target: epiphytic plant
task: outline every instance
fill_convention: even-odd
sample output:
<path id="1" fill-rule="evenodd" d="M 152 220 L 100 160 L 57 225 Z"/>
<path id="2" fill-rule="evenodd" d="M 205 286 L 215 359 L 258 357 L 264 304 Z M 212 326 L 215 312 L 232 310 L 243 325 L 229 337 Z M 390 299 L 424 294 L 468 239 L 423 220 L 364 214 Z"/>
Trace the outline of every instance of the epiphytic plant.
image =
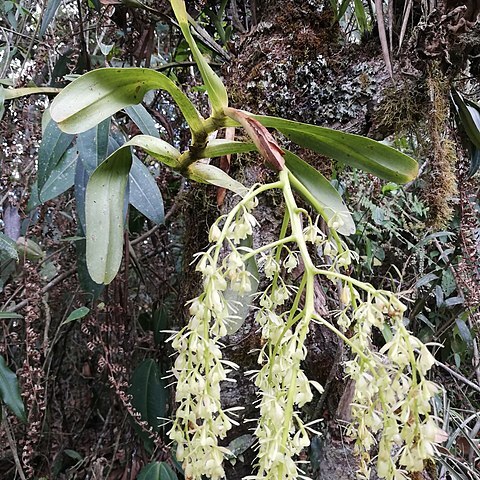
<path id="1" fill-rule="evenodd" d="M 408 332 L 403 323 L 404 306 L 396 296 L 349 277 L 347 268 L 356 258 L 339 237 L 355 232 L 354 222 L 340 195 L 325 177 L 293 153 L 281 148 L 266 127 L 275 129 L 299 145 L 399 184 L 415 179 L 418 165 L 413 159 L 385 145 L 360 136 L 274 117 L 260 116 L 229 107 L 226 89 L 199 51 L 192 36 L 183 0 L 171 0 L 172 7 L 202 76 L 211 106 L 211 115 L 204 119 L 185 94 L 166 75 L 144 68 L 111 68 L 92 71 L 75 80 L 58 95 L 50 107 L 53 128 L 49 131 L 56 145 L 68 147 L 73 135 L 102 127 L 115 112 L 141 102 L 146 92 L 155 88 L 169 92 L 190 127 L 191 144 L 184 153 L 155 136 L 137 135 L 93 168 L 86 190 L 85 219 L 87 263 L 91 278 L 102 285 L 111 282 L 120 268 L 124 232 L 124 206 L 128 176 L 132 168 L 131 146 L 140 147 L 148 154 L 189 179 L 230 189 L 240 199 L 228 214 L 218 219 L 210 229 L 211 246 L 198 256 L 197 270 L 203 275 L 203 292 L 190 303 L 190 321 L 181 331 L 172 334 L 171 341 L 178 354 L 171 372 L 176 378 L 177 412 L 169 435 L 176 443 L 176 457 L 182 461 L 187 479 L 224 477 L 222 462 L 227 449 L 219 443 L 234 422 L 229 411 L 222 411 L 219 388 L 234 365 L 222 359 L 221 338 L 235 329 L 245 316 L 244 310 L 258 298 L 256 318 L 264 341 L 258 358 L 259 370 L 253 373 L 260 397 L 260 415 L 255 432 L 259 446 L 255 479 L 291 479 L 303 476 L 295 458 L 309 443 L 308 432 L 313 426 L 302 422 L 300 408 L 312 399 L 312 386 L 322 392 L 322 387 L 305 376 L 300 365 L 306 354 L 305 341 L 311 322 L 320 323 L 343 339 L 353 352 L 345 370 L 357 385 L 352 407 L 353 421 L 349 429 L 361 457 L 360 476 L 369 477 L 369 449 L 380 438 L 377 468 L 380 477 L 390 479 L 406 478 L 404 472 L 422 470 L 424 460 L 432 458 L 440 432 L 430 416 L 430 400 L 437 388 L 425 378 L 434 361 L 426 346 Z M 208 162 L 208 158 L 257 150 L 267 166 L 278 174 L 276 182 L 256 185 L 248 188 Z M 284 218 L 278 240 L 255 247 L 245 247 L 256 229 L 255 209 L 260 195 L 269 190 L 279 190 L 284 200 Z M 314 277 L 321 276 L 340 286 L 341 307 L 335 323 L 322 317 L 314 306 Z M 211 134 L 228 127 L 243 127 L 251 142 L 212 138 Z M 373 328 L 383 329 L 388 324 L 391 337 L 379 352 L 372 351 L 370 337 Z M 61 156 L 54 152 L 38 167 L 43 189 Z M 319 221 L 297 203 L 295 190 L 329 226 L 326 233 L 319 228 Z M 268 285 L 259 293 L 255 260 L 261 262 Z M 324 264 L 319 264 L 311 253 L 314 247 L 323 254 Z M 293 282 L 288 274 L 295 268 L 301 268 L 301 276 Z"/>

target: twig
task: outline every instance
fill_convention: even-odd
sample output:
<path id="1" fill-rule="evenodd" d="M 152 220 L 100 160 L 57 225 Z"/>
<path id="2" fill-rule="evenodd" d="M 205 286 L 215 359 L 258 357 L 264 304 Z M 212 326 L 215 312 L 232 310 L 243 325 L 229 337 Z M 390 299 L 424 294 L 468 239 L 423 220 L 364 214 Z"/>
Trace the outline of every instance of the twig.
<path id="1" fill-rule="evenodd" d="M 480 392 L 480 386 L 469 380 L 446 365 L 436 360 L 434 364 L 442 368 L 449 373 L 454 377 L 459 380 L 463 383 L 469 386 L 473 389 L 478 392 Z"/>
<path id="2" fill-rule="evenodd" d="M 17 472 L 21 480 L 27 480 L 21 464 L 20 459 L 18 455 L 17 447 L 12 432 L 10 423 L 6 415 L 5 409 L 6 408 L 2 407 L 3 426 L 6 434 L 8 443 L 13 456 L 16 467 Z"/>
<path id="3" fill-rule="evenodd" d="M 61 274 L 56 277 L 41 289 L 40 293 L 43 294 L 47 292 L 54 287 L 73 274 L 77 271 L 76 267 Z M 26 299 L 14 306 L 5 310 L 8 312 L 16 312 L 24 307 L 28 305 L 29 301 L 30 300 Z"/>

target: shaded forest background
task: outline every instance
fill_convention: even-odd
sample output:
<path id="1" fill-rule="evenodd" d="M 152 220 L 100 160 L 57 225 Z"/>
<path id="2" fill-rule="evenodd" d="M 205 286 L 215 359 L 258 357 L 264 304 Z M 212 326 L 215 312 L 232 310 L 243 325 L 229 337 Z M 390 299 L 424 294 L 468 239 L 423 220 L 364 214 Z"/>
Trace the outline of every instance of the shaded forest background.
<path id="1" fill-rule="evenodd" d="M 275 0 L 190 1 L 189 12 L 202 25 L 201 48 L 225 79 L 233 104 L 238 108 L 344 130 L 381 140 L 415 157 L 421 165 L 419 179 L 401 188 L 303 150 L 302 156 L 331 179 L 354 213 L 358 231 L 346 241 L 361 257 L 351 274 L 376 286 L 400 292 L 409 303 L 409 328 L 424 341 L 442 344 L 433 348 L 438 364 L 433 378 L 445 388 L 435 407 L 443 429 L 449 434 L 439 464 L 417 478 L 479 479 L 480 365 L 478 347 L 480 288 L 479 150 L 470 143 L 449 96 L 453 86 L 472 102 L 480 100 L 480 8 L 475 1 L 389 1 L 383 4 L 383 18 L 378 15 L 380 3 Z M 163 331 L 182 326 L 185 302 L 197 293 L 198 279 L 191 264 L 193 254 L 208 245 L 208 228 L 232 199 L 214 188 L 193 184 L 155 163 L 148 163 L 163 198 L 151 218 L 130 207 L 123 268 L 113 283 L 102 289 L 88 277 L 78 206 L 83 179 L 66 159 L 62 173 L 41 202 L 35 185 L 42 130 L 48 121 L 44 114 L 53 96 L 39 95 L 4 102 L 0 131 L 2 233 L 18 244 L 19 262 L 0 251 L 1 355 L 18 378 L 26 411 L 24 423 L 3 406 L 0 478 L 135 480 L 144 466 L 154 460 L 174 463 L 162 419 L 172 414 L 172 390 L 162 378 L 169 368 L 170 352 Z M 188 49 L 172 19 L 169 2 L 49 1 L 45 3 L 0 1 L 0 81 L 3 87 L 41 86 L 62 87 L 76 75 L 100 67 L 148 66 L 162 72 L 181 84 L 198 105 L 208 106 Z M 340 343 L 317 326 L 311 336 L 305 368 L 309 377 L 320 381 L 327 390 L 308 407 L 307 417 L 324 419 L 322 438 L 315 438 L 308 453 L 313 478 L 354 479 L 355 461 L 341 429 L 348 417 L 349 384 L 342 380 L 342 364 L 347 355 Z M 184 122 L 166 94 L 155 92 L 145 96 L 143 117 L 127 112 L 116 116 L 111 135 L 117 143 L 154 125 L 162 137 L 183 150 L 189 142 Z M 248 371 L 255 362 L 254 350 L 260 341 L 250 318 L 239 332 L 225 341 L 228 356 Z M 240 478 L 251 471 L 252 433 L 245 428 L 235 430 L 227 440 L 237 455 L 228 470 L 228 479 Z M 249 184 L 266 179 L 269 173 L 252 156 L 242 155 L 221 166 Z M 239 372 L 236 385 L 226 390 L 225 403 L 251 405 L 256 395 L 252 384 Z M 260 231 L 267 239 L 278 226 L 278 206 L 273 196 L 259 208 Z M 332 315 L 338 303 L 337 293 L 320 284 L 317 299 L 326 315 Z M 72 161 L 92 154 L 92 144 L 82 139 L 70 153 Z M 247 419 L 256 415 L 253 407 L 245 412 Z"/>

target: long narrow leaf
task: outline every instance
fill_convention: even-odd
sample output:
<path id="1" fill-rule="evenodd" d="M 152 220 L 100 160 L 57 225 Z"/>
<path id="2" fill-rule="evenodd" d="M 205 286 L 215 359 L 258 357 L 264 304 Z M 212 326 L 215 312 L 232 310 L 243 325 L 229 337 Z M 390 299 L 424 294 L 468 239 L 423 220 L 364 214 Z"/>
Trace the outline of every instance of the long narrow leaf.
<path id="1" fill-rule="evenodd" d="M 38 153 L 38 188 L 40 192 L 54 169 L 58 164 L 60 159 L 71 143 L 74 136 L 66 133 L 60 129 L 54 121 L 50 121 L 46 127 Z"/>
<path id="2" fill-rule="evenodd" d="M 100 165 L 93 173 L 87 185 L 85 213 L 86 217 L 86 257 L 88 270 L 92 279 L 99 284 L 108 284 L 113 280 L 119 270 L 123 253 L 124 217 L 124 201 L 130 168 L 132 162 L 130 150 L 126 148 L 121 148 L 115 152 Z"/>
<path id="3" fill-rule="evenodd" d="M 162 196 L 157 184 L 149 170 L 138 158 L 134 157 L 129 177 L 129 202 L 142 214 L 156 224 L 162 224 L 164 220 L 164 205 Z"/>
<path id="4" fill-rule="evenodd" d="M 88 173 L 91 174 L 95 168 L 103 162 L 107 156 L 110 131 L 110 118 L 107 119 L 94 126 L 93 128 L 79 134 L 77 140 L 77 146 L 79 154 L 79 158 L 82 162 Z"/>
<path id="5" fill-rule="evenodd" d="M 244 196 L 249 190 L 239 182 L 230 177 L 227 173 L 215 166 L 197 161 L 188 167 L 188 177 L 196 182 L 209 184 L 228 189 L 241 196 Z"/>
<path id="6" fill-rule="evenodd" d="M 465 130 L 465 131 L 473 145 L 478 149 L 480 149 L 480 106 L 473 102 L 465 98 L 458 92 L 452 88 L 452 98 L 457 110 L 461 123 Z"/>
<path id="7" fill-rule="evenodd" d="M 64 154 L 54 169 L 51 171 L 49 176 L 39 194 L 39 200 L 43 203 L 60 195 L 74 185 L 75 171 L 78 158 L 78 152 L 76 148 L 70 147 Z"/>
<path id="8" fill-rule="evenodd" d="M 146 109 L 142 104 L 138 104 L 125 108 L 125 111 L 128 115 L 138 127 L 143 134 L 152 136 L 160 139 L 160 135 L 157 129 L 155 122 L 150 115 Z"/>
<path id="9" fill-rule="evenodd" d="M 123 145 L 122 148 L 128 146 L 135 146 L 140 147 L 151 156 L 162 163 L 175 169 L 181 167 L 178 159 L 180 156 L 180 152 L 174 147 L 168 143 L 158 138 L 146 135 L 139 135 L 134 137 Z"/>
<path id="10" fill-rule="evenodd" d="M 368 138 L 331 129 L 273 117 L 263 116 L 253 116 L 265 126 L 275 128 L 289 138 L 295 143 L 346 164 L 366 171 L 386 180 L 401 184 L 413 180 L 418 173 L 418 164 L 414 159 L 386 145 Z"/>
<path id="11" fill-rule="evenodd" d="M 22 87 L 24 88 L 8 89 L 4 89 L 5 100 L 9 100 L 26 96 L 34 94 L 47 94 L 58 93 L 63 90 L 59 88 L 47 87 Z"/>
<path id="12" fill-rule="evenodd" d="M 76 212 L 78 219 L 78 224 L 81 229 L 81 233 L 85 234 L 86 230 L 85 211 L 85 203 L 86 189 L 88 182 L 90 176 L 84 165 L 82 161 L 77 161 L 76 166 L 74 181 L 74 192 L 76 204 Z"/>
<path id="13" fill-rule="evenodd" d="M 223 109 L 228 106 L 228 97 L 226 89 L 219 77 L 212 69 L 201 53 L 192 36 L 188 22 L 188 16 L 186 10 L 184 0 L 171 0 L 172 7 L 181 29 L 184 36 L 191 49 L 192 53 L 206 87 L 212 107 L 215 112 L 223 113 Z"/>
<path id="14" fill-rule="evenodd" d="M 193 132 L 203 129 L 203 119 L 188 98 L 169 78 L 159 72 L 144 68 L 103 68 L 86 73 L 67 86 L 54 100 L 50 109 L 52 117 L 59 125 L 62 130 L 69 133 L 81 133 L 91 128 L 120 110 L 126 107 L 140 103 L 147 92 L 154 89 L 159 89 L 167 91 L 178 105 Z"/>
<path id="15" fill-rule="evenodd" d="M 58 8 L 62 0 L 48 0 L 47 5 L 44 12 L 40 29 L 39 34 L 39 38 L 42 38 L 46 31 L 49 25 L 54 18 L 56 14 Z"/>
<path id="16" fill-rule="evenodd" d="M 291 152 L 285 150 L 285 161 L 287 167 L 301 185 L 299 185 L 294 181 L 293 186 L 317 211 L 328 222 L 332 221 L 337 223 L 336 230 L 343 235 L 350 235 L 354 233 L 356 229 L 353 219 L 349 211 L 338 192 L 326 178 L 322 174 L 299 157 Z"/>
<path id="17" fill-rule="evenodd" d="M 214 139 L 209 142 L 203 153 L 205 158 L 213 158 L 231 154 L 244 153 L 257 150 L 256 149 L 255 145 L 252 143 L 222 139 Z"/>

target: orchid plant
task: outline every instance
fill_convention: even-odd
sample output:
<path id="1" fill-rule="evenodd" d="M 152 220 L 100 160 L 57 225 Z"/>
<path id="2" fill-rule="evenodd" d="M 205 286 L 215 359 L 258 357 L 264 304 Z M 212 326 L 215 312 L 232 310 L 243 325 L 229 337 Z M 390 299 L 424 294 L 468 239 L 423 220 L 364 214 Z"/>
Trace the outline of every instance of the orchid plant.
<path id="1" fill-rule="evenodd" d="M 80 134 L 100 124 L 122 109 L 141 103 L 147 91 L 160 88 L 172 95 L 191 131 L 191 143 L 184 153 L 156 136 L 138 135 L 127 141 L 93 170 L 86 189 L 85 218 L 87 265 L 92 279 L 99 284 L 110 284 L 120 268 L 124 235 L 124 205 L 132 162 L 131 147 L 139 147 L 155 159 L 189 179 L 231 190 L 239 201 L 210 227 L 208 250 L 198 254 L 197 267 L 204 281 L 200 295 L 189 303 L 190 318 L 186 326 L 169 338 L 177 354 L 171 373 L 176 379 L 176 413 L 169 433 L 188 479 L 224 478 L 223 460 L 229 450 L 220 443 L 235 422 L 235 411 L 222 409 L 221 386 L 237 366 L 222 357 L 222 338 L 239 327 L 250 307 L 255 306 L 255 317 L 263 342 L 258 357 L 258 370 L 250 372 L 259 391 L 259 416 L 255 429 L 258 445 L 255 475 L 251 479 L 287 480 L 305 477 L 298 455 L 310 444 L 309 435 L 316 432 L 313 425 L 303 422 L 301 408 L 313 399 L 313 389 L 322 392 L 322 385 L 307 378 L 301 367 L 307 353 L 305 343 L 312 321 L 330 329 L 348 345 L 352 353 L 344 371 L 356 384 L 352 407 L 352 422 L 347 433 L 356 440 L 356 450 L 360 457 L 359 478 L 370 478 L 370 449 L 378 441 L 377 472 L 381 479 L 396 480 L 407 478 L 407 472 L 422 470 L 425 461 L 432 458 L 442 434 L 430 414 L 430 401 L 438 389 L 426 376 L 435 361 L 426 346 L 406 329 L 403 317 L 405 306 L 394 293 L 378 290 L 349 276 L 349 266 L 358 259 L 341 238 L 355 232 L 355 224 L 340 194 L 322 174 L 293 153 L 280 146 L 268 128 L 275 129 L 296 144 L 399 184 L 415 179 L 419 167 L 414 159 L 381 143 L 360 136 L 280 118 L 256 115 L 229 106 L 227 91 L 198 48 L 192 36 L 184 0 L 170 0 L 173 10 L 206 87 L 212 114 L 204 119 L 183 91 L 164 74 L 145 68 L 105 68 L 92 71 L 76 79 L 59 93 L 50 107 L 51 118 L 64 135 Z M 273 183 L 245 186 L 209 162 L 213 157 L 256 151 L 267 167 L 276 173 Z M 275 189 L 283 198 L 284 214 L 278 238 L 270 243 L 248 242 L 257 232 L 256 208 L 262 195 Z M 315 277 L 321 277 L 340 290 L 340 308 L 334 320 L 322 317 L 315 307 Z M 242 128 L 249 141 L 230 140 L 213 134 L 229 127 Z M 373 328 L 390 333 L 381 351 L 374 350 L 371 339 Z M 53 167 L 47 164 L 43 172 L 44 183 Z M 259 269 L 266 281 L 259 292 Z M 300 277 L 292 281 L 292 270 L 301 271 Z M 320 228 L 320 218 L 326 222 L 327 229 Z"/>

